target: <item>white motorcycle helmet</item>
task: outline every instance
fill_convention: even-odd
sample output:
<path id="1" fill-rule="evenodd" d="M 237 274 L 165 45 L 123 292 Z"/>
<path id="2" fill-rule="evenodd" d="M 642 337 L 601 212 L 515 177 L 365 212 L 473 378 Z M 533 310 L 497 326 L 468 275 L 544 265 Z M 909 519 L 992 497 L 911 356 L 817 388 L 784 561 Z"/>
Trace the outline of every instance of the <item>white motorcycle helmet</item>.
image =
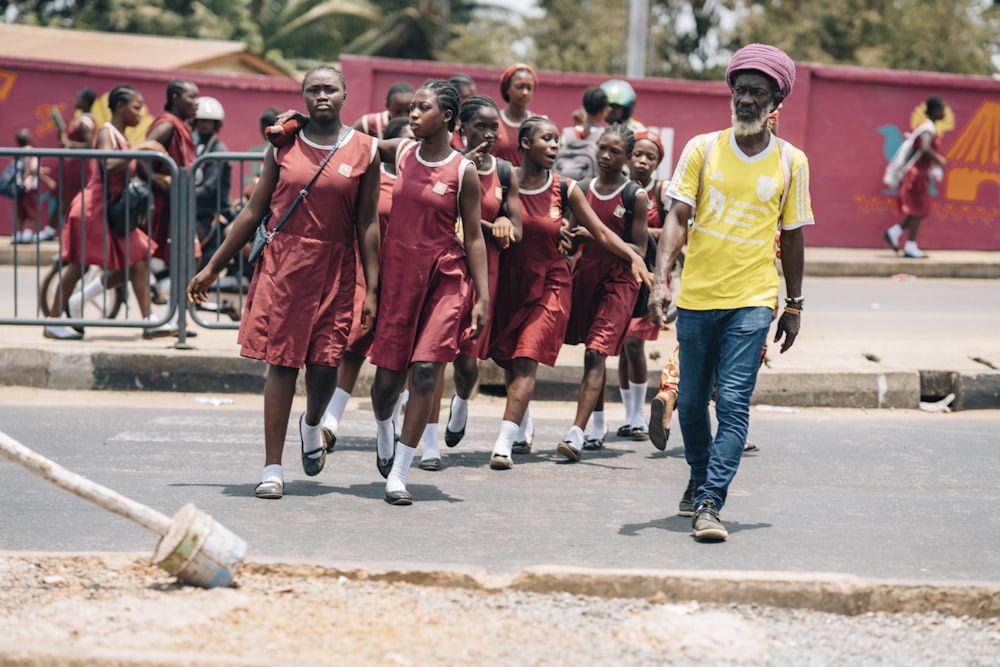
<path id="1" fill-rule="evenodd" d="M 208 96 L 200 96 L 198 99 L 198 109 L 195 118 L 197 120 L 214 120 L 221 123 L 224 119 L 224 109 L 222 105 L 216 98 Z"/>

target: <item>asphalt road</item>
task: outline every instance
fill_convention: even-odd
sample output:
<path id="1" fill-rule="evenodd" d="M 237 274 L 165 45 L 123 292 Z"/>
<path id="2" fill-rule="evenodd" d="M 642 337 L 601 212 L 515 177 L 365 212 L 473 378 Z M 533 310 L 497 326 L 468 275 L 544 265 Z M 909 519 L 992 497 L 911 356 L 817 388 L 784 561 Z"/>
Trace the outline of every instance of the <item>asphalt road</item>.
<path id="1" fill-rule="evenodd" d="M 297 433 L 290 429 L 285 456 L 286 496 L 280 501 L 261 501 L 252 494 L 263 460 L 261 399 L 254 396 L 215 397 L 235 402 L 212 407 L 207 396 L 100 392 L 59 392 L 0 387 L 0 430 L 69 468 L 169 515 L 190 501 L 248 541 L 251 557 L 310 562 L 352 562 L 436 567 L 469 565 L 500 573 L 545 563 L 594 567 L 847 573 L 870 577 L 933 582 L 1000 582 L 1000 410 L 935 414 L 917 411 L 814 409 L 752 412 L 751 437 L 761 450 L 745 457 L 722 515 L 731 535 L 725 544 L 699 544 L 689 536 L 690 521 L 675 514 L 687 477 L 677 421 L 666 453 L 657 452 L 648 442 L 618 441 L 611 435 L 604 451 L 584 454 L 582 463 L 564 463 L 553 449 L 572 419 L 572 405 L 552 402 L 535 403 L 535 451 L 506 472 L 491 471 L 487 464 L 501 409 L 499 400 L 482 396 L 474 402 L 467 438 L 455 449 L 446 449 L 442 472 L 411 471 L 409 480 L 416 502 L 412 507 L 391 507 L 382 500 L 384 483 L 374 468 L 374 425 L 367 400 L 352 401 L 337 448 L 320 477 L 306 478 L 299 465 Z M 0 550 L 87 551 L 152 551 L 156 538 L 139 526 L 77 498 L 9 462 L 0 460 L 0 484 L 6 505 L 0 516 Z M 299 397 L 292 414 L 303 408 Z"/>

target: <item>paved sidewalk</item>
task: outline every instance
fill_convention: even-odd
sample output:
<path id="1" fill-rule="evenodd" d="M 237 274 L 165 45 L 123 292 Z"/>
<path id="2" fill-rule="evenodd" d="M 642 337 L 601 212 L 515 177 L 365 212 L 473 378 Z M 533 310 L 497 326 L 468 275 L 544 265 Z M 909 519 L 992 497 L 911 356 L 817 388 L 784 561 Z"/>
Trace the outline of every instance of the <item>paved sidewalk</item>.
<path id="1" fill-rule="evenodd" d="M 917 408 L 922 398 L 937 399 L 955 393 L 952 409 L 1000 408 L 1000 286 L 1000 252 L 937 251 L 927 260 L 903 260 L 887 250 L 828 248 L 807 248 L 807 304 L 800 339 L 789 353 L 782 356 L 772 345 L 755 394 L 755 403 L 808 407 Z M 213 330 L 191 325 L 197 336 L 188 340 L 191 349 L 175 349 L 176 339 L 143 340 L 139 329 L 91 327 L 81 342 L 45 340 L 37 326 L 0 326 L 0 384 L 61 389 L 99 389 L 255 393 L 263 388 L 265 366 L 239 357 L 234 329 Z M 574 401 L 582 374 L 583 346 L 564 346 L 555 368 L 540 367 L 536 398 Z M 937 303 L 909 303 L 908 310 L 895 314 L 875 301 L 880 297 L 857 280 L 862 276 L 874 281 L 887 300 L 896 292 L 920 295 L 925 286 L 937 285 Z M 672 329 L 646 345 L 652 394 L 660 367 L 675 346 Z M 481 386 L 487 392 L 502 390 L 502 373 L 493 363 L 481 364 Z M 976 295 L 941 287 L 941 278 L 967 279 L 976 286 Z M 608 397 L 617 401 L 617 360 L 609 359 Z M 374 369 L 365 366 L 356 393 L 366 394 Z M 945 320 L 943 310 L 954 309 L 954 319 Z M 0 285 L 0 293 L 7 294 L 9 287 Z M 199 313 L 207 321 L 216 315 Z M 11 246 L 0 245 L 3 255 Z"/>

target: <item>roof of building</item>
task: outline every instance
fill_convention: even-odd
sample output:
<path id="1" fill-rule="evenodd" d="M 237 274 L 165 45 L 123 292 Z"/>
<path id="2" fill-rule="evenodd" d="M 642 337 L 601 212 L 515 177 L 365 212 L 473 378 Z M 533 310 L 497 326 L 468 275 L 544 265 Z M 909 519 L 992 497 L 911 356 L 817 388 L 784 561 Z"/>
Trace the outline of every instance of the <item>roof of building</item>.
<path id="1" fill-rule="evenodd" d="M 159 70 L 173 70 L 182 69 L 224 73 L 253 74 L 288 77 L 289 73 L 259 56 L 249 52 L 243 42 L 168 37 L 49 28 L 0 23 L 0 56 L 64 62 L 88 65 L 121 66 Z"/>

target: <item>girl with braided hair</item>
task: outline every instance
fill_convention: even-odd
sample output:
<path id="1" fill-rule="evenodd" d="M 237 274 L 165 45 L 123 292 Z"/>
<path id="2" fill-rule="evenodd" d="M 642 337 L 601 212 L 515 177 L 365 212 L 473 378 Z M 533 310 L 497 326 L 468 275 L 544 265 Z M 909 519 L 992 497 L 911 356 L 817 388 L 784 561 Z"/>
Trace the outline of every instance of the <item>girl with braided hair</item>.
<path id="1" fill-rule="evenodd" d="M 601 449 L 607 429 L 605 415 L 594 411 L 604 387 L 607 356 L 620 354 L 639 292 L 639 284 L 630 273 L 624 257 L 592 243 L 593 237 L 586 228 L 577 229 L 575 215 L 570 224 L 571 236 L 583 246 L 573 266 L 572 307 L 564 343 L 570 344 L 585 343 L 584 371 L 574 423 L 556 449 L 571 461 L 579 460 L 582 449 Z M 648 195 L 639 185 L 624 175 L 623 171 L 635 145 L 634 133 L 623 124 L 615 123 L 605 130 L 598 142 L 598 176 L 581 184 L 586 191 L 587 202 L 604 225 L 641 257 L 646 253 Z M 630 435 L 633 439 L 645 439 L 646 426 L 633 425 Z M 644 402 L 646 389 L 644 384 L 632 389 L 638 399 Z M 595 420 L 590 437 L 586 439 L 583 432 L 593 413 Z"/>

